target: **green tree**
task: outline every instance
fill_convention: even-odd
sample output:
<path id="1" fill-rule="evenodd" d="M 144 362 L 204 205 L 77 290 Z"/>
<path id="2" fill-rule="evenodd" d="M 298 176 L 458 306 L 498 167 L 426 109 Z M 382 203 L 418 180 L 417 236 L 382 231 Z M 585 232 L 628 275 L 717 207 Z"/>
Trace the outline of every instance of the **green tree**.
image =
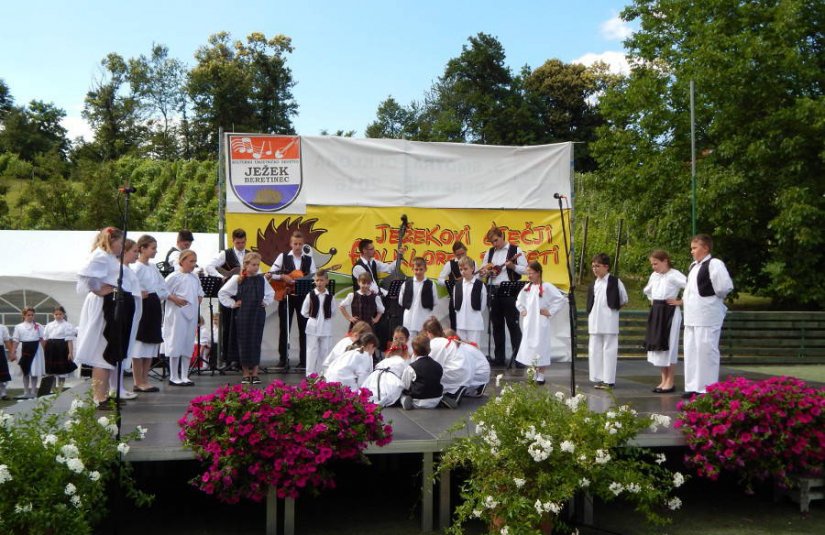
<path id="1" fill-rule="evenodd" d="M 52 104 L 32 99 L 28 106 L 13 106 L 13 99 L 6 86 L 0 81 L 0 152 L 8 152 L 15 153 L 25 160 L 33 161 L 36 156 L 51 152 L 55 153 L 60 159 L 65 159 L 69 144 L 66 136 L 67 132 L 60 122 L 66 117 L 65 111 Z"/>
<path id="2" fill-rule="evenodd" d="M 689 80 L 695 80 L 698 164 L 698 230 L 714 234 L 719 252 L 730 266 L 738 286 L 784 300 L 822 305 L 825 289 L 817 268 L 825 259 L 825 180 L 825 54 L 825 3 L 802 0 L 774 0 L 750 3 L 742 0 L 674 1 L 636 0 L 621 14 L 626 21 L 638 21 L 640 28 L 626 43 L 633 68 L 630 77 L 606 92 L 600 103 L 606 122 L 592 148 L 601 168 L 601 184 L 611 190 L 615 206 L 623 208 L 645 246 L 685 247 L 690 233 L 690 163 Z"/>
<path id="3" fill-rule="evenodd" d="M 365 137 L 370 138 L 384 138 L 397 139 L 412 138 L 415 130 L 414 125 L 416 118 L 414 111 L 401 106 L 391 95 L 378 105 L 376 120 L 368 125 L 365 131 Z"/>
<path id="4" fill-rule="evenodd" d="M 94 131 L 95 141 L 89 144 L 97 158 L 105 160 L 113 160 L 127 154 L 136 153 L 145 141 L 145 128 L 142 122 L 142 108 L 140 100 L 131 90 L 129 82 L 129 66 L 122 56 L 111 52 L 101 62 L 103 73 L 102 77 L 87 94 L 82 115 L 90 124 Z"/>
<path id="5" fill-rule="evenodd" d="M 200 47 L 195 54 L 197 64 L 189 73 L 187 89 L 193 104 L 193 118 L 190 126 L 193 133 L 193 151 L 199 158 L 212 158 L 216 155 L 218 129 L 223 127 L 226 131 L 294 134 L 291 118 L 297 113 L 297 105 L 292 96 L 291 90 L 294 84 L 290 71 L 286 66 L 286 55 L 292 51 L 290 39 L 279 34 L 268 41 L 262 33 L 249 34 L 246 45 L 240 41 L 231 41 L 230 33 L 220 32 L 209 37 L 207 46 Z"/>

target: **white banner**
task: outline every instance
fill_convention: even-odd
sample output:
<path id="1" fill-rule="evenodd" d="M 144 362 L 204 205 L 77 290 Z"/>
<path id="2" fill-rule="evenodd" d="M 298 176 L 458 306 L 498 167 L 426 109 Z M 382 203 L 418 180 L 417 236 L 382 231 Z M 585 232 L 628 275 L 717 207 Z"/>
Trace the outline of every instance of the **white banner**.
<path id="1" fill-rule="evenodd" d="M 412 206 L 424 208 L 541 209 L 556 209 L 559 203 L 552 195 L 558 193 L 569 197 L 572 154 L 572 143 L 520 147 L 421 142 L 383 139 L 361 139 L 321 136 L 317 137 L 302 137 L 302 152 L 307 204 L 319 205 L 374 206 Z"/>

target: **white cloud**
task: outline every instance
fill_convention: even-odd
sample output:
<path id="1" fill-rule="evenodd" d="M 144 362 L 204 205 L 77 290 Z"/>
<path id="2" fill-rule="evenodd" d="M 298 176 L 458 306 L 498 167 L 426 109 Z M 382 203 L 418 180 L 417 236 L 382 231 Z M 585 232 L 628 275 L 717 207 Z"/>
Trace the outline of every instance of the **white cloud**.
<path id="1" fill-rule="evenodd" d="M 590 66 L 599 61 L 606 63 L 609 67 L 610 72 L 614 73 L 627 75 L 630 71 L 630 66 L 624 53 L 619 51 L 607 51 L 600 53 L 587 53 L 580 57 L 573 60 L 572 63 L 578 63 L 586 66 Z"/>
<path id="2" fill-rule="evenodd" d="M 92 130 L 88 123 L 79 115 L 68 115 L 68 114 L 61 122 L 62 126 L 67 129 L 67 135 L 68 139 L 73 140 L 77 137 L 82 137 L 87 141 L 91 141 L 95 138 Z"/>
<path id="3" fill-rule="evenodd" d="M 629 25 L 617 15 L 612 18 L 604 22 L 600 26 L 600 33 L 602 37 L 608 40 L 614 40 L 623 41 L 632 35 L 633 31 Z"/>

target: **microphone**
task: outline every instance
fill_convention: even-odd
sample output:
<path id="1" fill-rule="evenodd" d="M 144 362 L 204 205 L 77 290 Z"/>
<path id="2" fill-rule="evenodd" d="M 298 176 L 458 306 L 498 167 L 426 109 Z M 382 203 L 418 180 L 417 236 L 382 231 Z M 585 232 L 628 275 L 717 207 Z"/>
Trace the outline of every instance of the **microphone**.
<path id="1" fill-rule="evenodd" d="M 556 199 L 568 198 L 566 197 L 568 196 L 558 193 L 554 193 L 553 197 Z"/>
<path id="2" fill-rule="evenodd" d="M 126 185 L 118 188 L 119 193 L 131 194 L 136 192 L 136 188 L 133 187 L 128 185 Z"/>

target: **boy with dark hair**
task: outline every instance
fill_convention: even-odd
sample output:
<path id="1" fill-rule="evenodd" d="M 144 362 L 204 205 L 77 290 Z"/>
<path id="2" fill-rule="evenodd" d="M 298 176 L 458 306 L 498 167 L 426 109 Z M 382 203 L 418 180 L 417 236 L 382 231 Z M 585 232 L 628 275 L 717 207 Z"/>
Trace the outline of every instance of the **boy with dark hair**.
<path id="1" fill-rule="evenodd" d="M 595 388 L 609 390 L 614 388 L 618 353 L 619 311 L 629 300 L 623 283 L 616 277 L 610 274 L 610 257 L 605 253 L 599 253 L 592 258 L 591 267 L 595 277 L 588 289 L 587 304 L 589 344 L 589 375 L 592 382 L 596 383 Z"/>
<path id="2" fill-rule="evenodd" d="M 412 344 L 414 355 L 409 365 L 404 371 L 402 378 L 404 389 L 401 399 L 402 408 L 409 410 L 415 408 L 436 408 L 441 401 L 443 390 L 441 383 L 443 372 L 441 365 L 430 357 L 430 340 L 426 334 L 422 333 L 413 339 Z"/>

